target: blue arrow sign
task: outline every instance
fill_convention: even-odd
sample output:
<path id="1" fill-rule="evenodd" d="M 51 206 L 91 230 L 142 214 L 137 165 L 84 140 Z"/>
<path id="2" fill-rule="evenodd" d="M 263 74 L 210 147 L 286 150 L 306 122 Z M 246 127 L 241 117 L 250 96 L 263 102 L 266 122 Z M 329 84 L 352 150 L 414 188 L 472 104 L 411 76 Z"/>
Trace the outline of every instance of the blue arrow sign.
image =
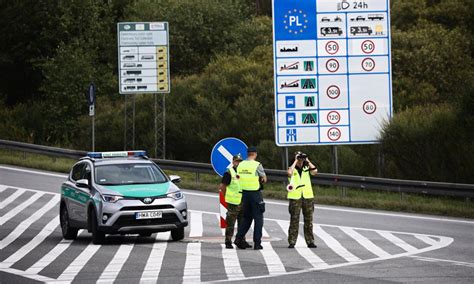
<path id="1" fill-rule="evenodd" d="M 247 145 L 242 141 L 236 138 L 226 138 L 219 141 L 213 148 L 211 155 L 211 163 L 216 173 L 221 176 L 226 172 L 227 168 L 232 167 L 232 158 L 234 155 L 241 154 L 242 158 L 245 159 L 247 158 Z"/>

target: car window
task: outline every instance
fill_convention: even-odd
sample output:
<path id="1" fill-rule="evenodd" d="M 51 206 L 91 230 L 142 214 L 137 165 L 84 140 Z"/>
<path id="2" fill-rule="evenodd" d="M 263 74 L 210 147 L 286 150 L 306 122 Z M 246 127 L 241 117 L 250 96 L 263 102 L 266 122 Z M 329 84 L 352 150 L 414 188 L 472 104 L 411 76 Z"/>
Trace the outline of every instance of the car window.
<path id="1" fill-rule="evenodd" d="M 71 175 L 71 179 L 74 181 L 81 179 L 82 175 L 82 171 L 85 165 L 84 163 L 79 163 L 81 164 L 77 164 L 73 167 Z"/>
<path id="2" fill-rule="evenodd" d="M 96 166 L 95 171 L 95 183 L 103 185 L 114 185 L 135 184 L 162 183 L 167 181 L 166 177 L 160 169 L 154 164 L 141 164 L 122 164 L 108 165 Z"/>
<path id="3" fill-rule="evenodd" d="M 81 175 L 81 179 L 87 179 L 90 183 L 91 177 L 91 168 L 89 164 L 87 163 L 86 162 L 85 167 L 84 167 Z"/>

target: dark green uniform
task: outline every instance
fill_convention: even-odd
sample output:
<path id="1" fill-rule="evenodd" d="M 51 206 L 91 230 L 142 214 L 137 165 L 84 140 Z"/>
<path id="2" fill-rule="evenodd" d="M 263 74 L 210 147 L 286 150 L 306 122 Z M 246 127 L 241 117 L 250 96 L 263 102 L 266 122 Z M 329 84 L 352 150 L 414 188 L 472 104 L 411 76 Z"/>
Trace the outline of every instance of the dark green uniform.
<path id="1" fill-rule="evenodd" d="M 229 203 L 227 205 L 227 209 L 226 222 L 227 224 L 225 232 L 225 241 L 231 241 L 234 233 L 234 229 L 236 221 L 237 221 L 238 225 L 240 225 L 242 219 L 242 215 L 241 204 L 237 205 L 236 205 Z"/>
<path id="2" fill-rule="evenodd" d="M 297 242 L 299 228 L 300 212 L 303 211 L 304 223 L 304 235 L 306 243 L 309 244 L 314 242 L 313 227 L 314 199 L 307 199 L 301 198 L 297 200 L 290 199 L 289 203 L 290 223 L 288 235 L 288 243 L 293 245 Z"/>

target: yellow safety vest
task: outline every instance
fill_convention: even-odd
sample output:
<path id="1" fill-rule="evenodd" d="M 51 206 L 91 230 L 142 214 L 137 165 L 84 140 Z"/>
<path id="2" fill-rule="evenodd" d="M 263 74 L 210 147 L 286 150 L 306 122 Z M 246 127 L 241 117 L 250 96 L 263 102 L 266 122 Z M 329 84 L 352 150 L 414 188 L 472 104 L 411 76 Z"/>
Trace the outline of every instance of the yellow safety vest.
<path id="1" fill-rule="evenodd" d="M 295 168 L 292 175 L 289 179 L 290 184 L 293 186 L 293 190 L 288 192 L 287 198 L 296 200 L 301 198 L 308 199 L 314 198 L 311 181 L 309 169 L 308 167 L 304 167 L 300 177 L 298 172 Z"/>
<path id="2" fill-rule="evenodd" d="M 251 160 L 243 160 L 239 165 L 237 169 L 237 174 L 238 174 L 240 178 L 239 182 L 242 190 L 251 191 L 255 191 L 259 190 L 260 187 L 259 178 L 257 174 L 257 169 L 260 164 L 259 162 Z"/>
<path id="3" fill-rule="evenodd" d="M 242 192 L 240 186 L 238 178 L 237 180 L 237 175 L 233 167 L 227 169 L 231 176 L 231 181 L 229 185 L 227 185 L 226 189 L 225 200 L 228 204 L 229 203 L 236 205 L 239 205 L 241 202 Z"/>

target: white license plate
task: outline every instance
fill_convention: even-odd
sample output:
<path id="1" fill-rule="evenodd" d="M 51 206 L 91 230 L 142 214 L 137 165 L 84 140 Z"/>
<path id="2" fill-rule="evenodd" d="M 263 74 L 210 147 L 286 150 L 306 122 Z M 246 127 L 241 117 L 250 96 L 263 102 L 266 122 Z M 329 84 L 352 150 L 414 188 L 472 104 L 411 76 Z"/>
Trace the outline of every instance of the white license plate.
<path id="1" fill-rule="evenodd" d="M 136 212 L 135 214 L 135 218 L 138 219 L 149 219 L 162 218 L 162 211 L 149 211 L 145 212 Z"/>

